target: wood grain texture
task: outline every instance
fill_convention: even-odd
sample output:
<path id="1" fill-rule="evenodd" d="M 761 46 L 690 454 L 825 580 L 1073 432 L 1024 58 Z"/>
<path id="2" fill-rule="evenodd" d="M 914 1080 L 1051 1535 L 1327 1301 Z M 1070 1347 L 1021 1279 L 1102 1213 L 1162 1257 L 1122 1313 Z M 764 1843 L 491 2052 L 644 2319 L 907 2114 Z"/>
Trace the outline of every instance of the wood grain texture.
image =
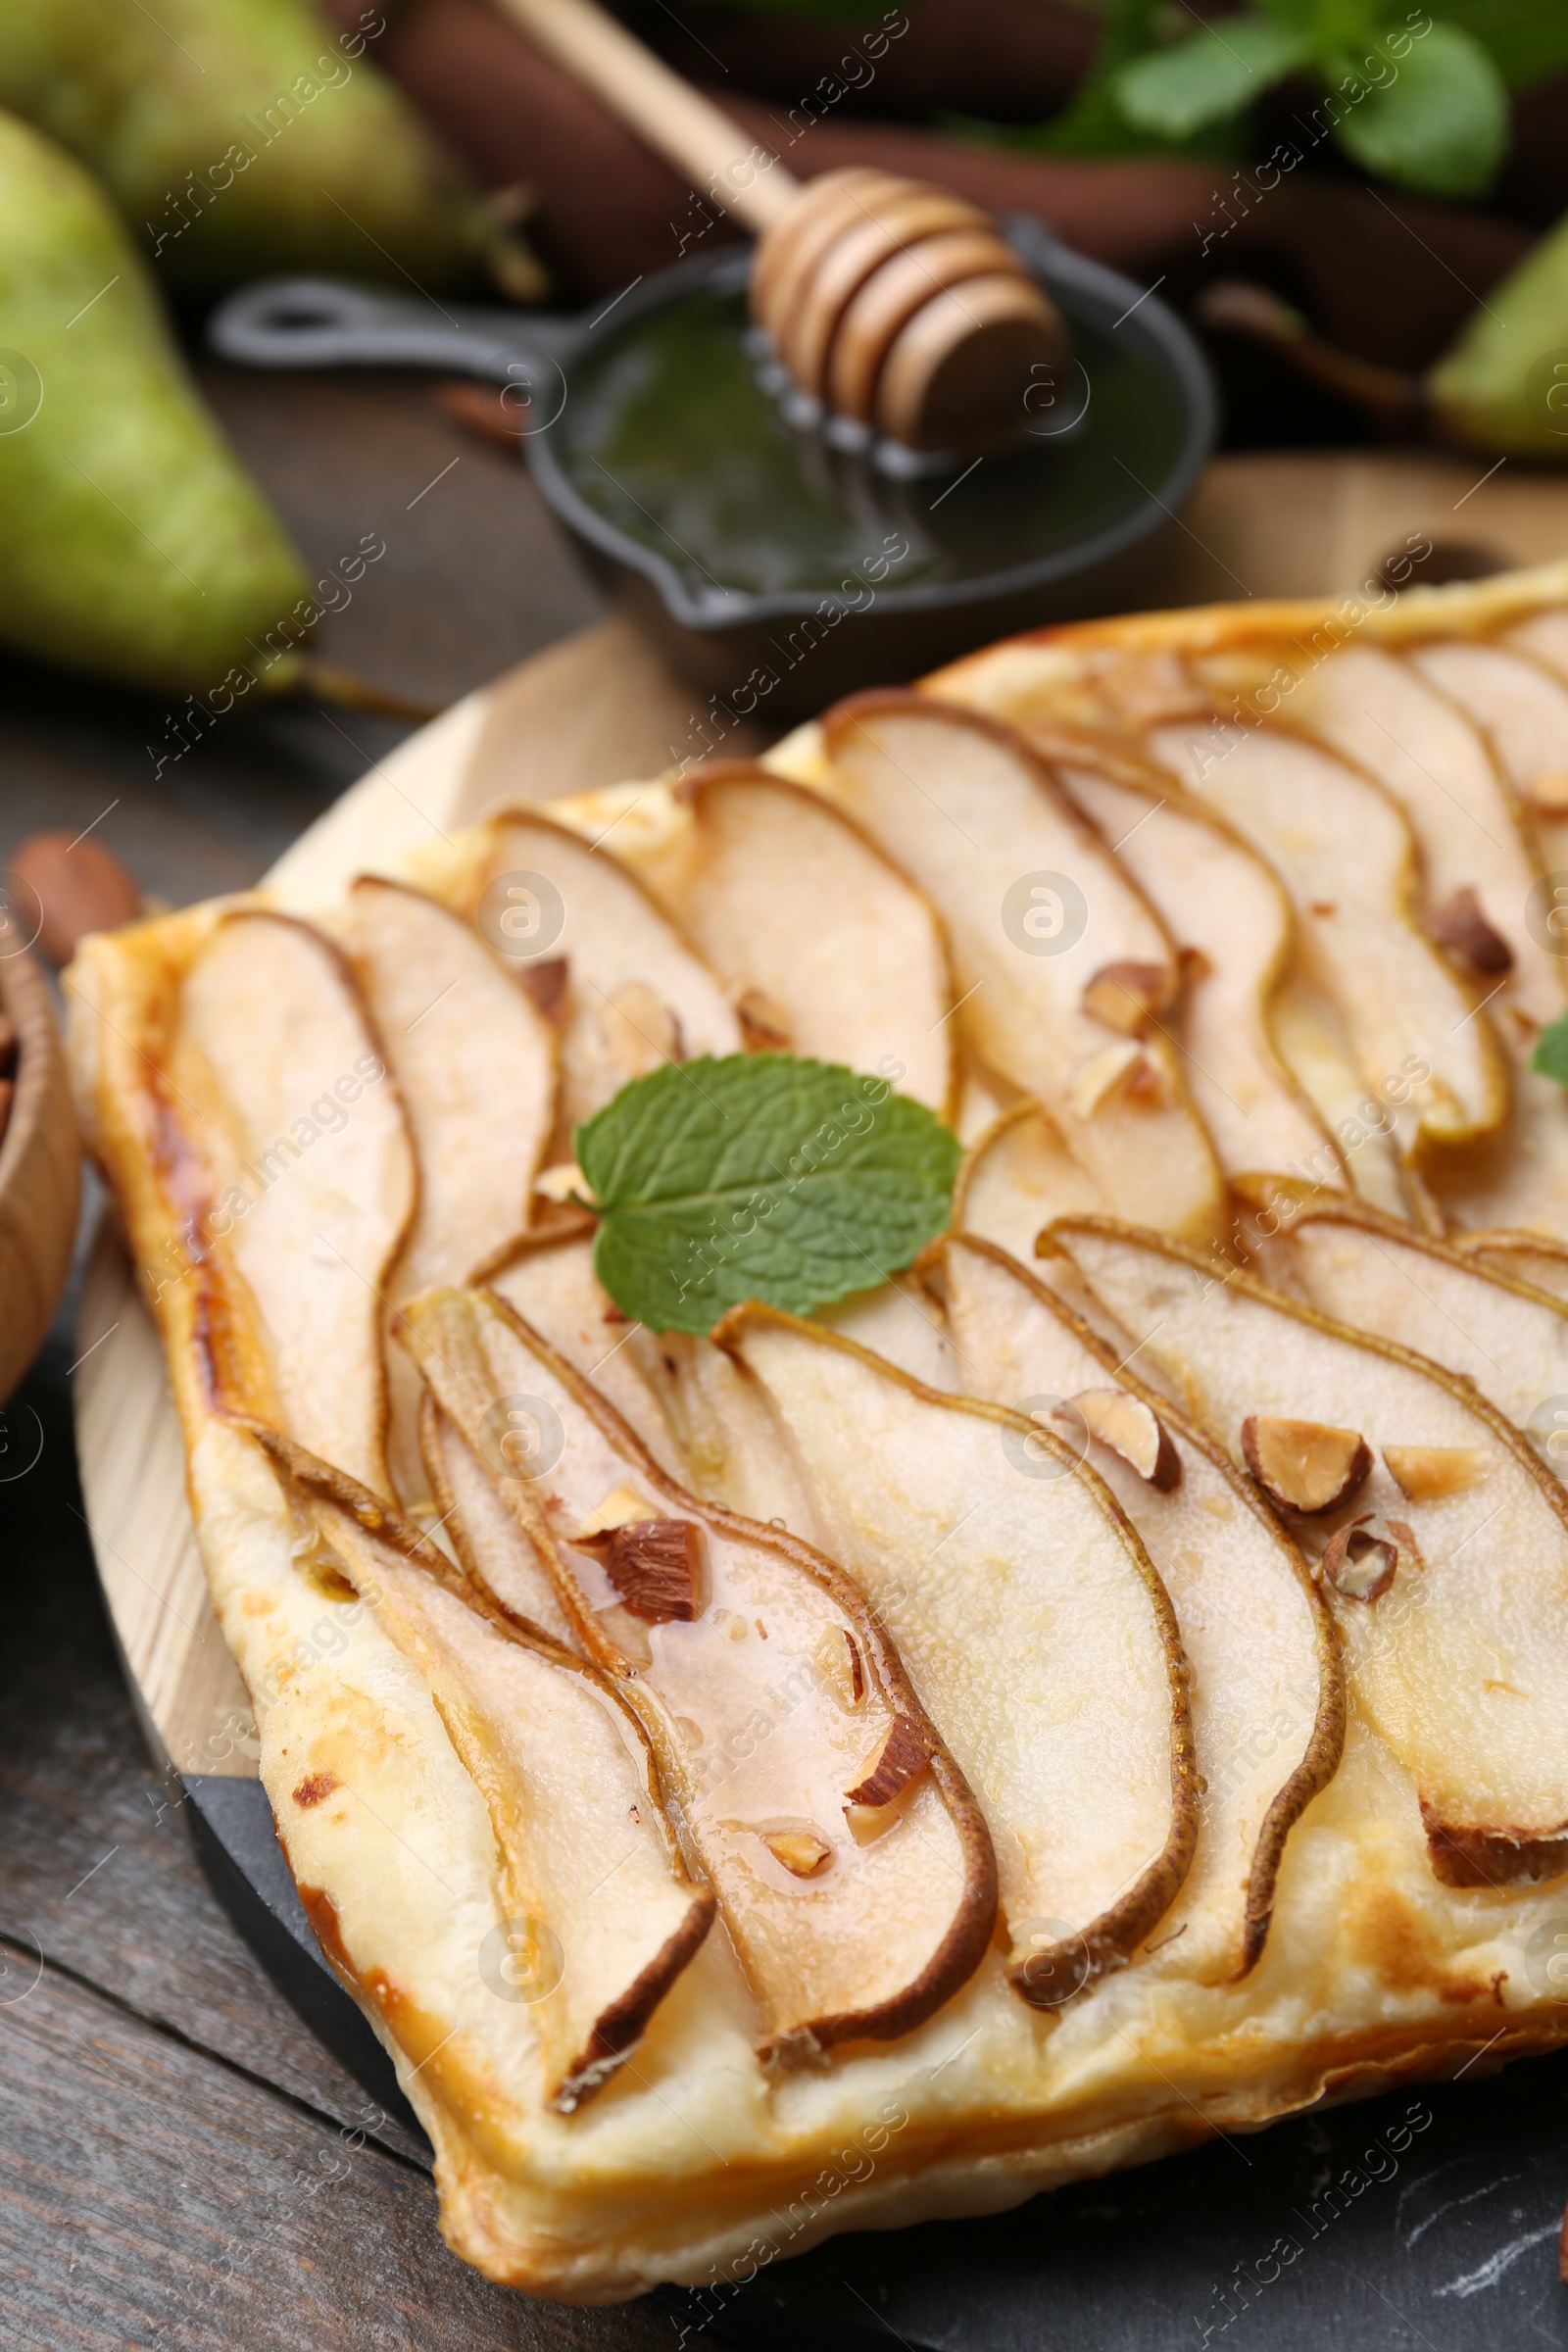
<path id="1" fill-rule="evenodd" d="M 33 958 L 12 941 L 22 909 L 0 908 L 0 1007 L 17 1031 L 16 1092 L 0 1145 L 0 1402 L 7 1398 L 40 1344 L 65 1286 L 74 1239 L 79 1196 L 79 1150 L 69 1083 L 46 983 Z"/>
<path id="2" fill-rule="evenodd" d="M 6 1825 L 0 1855 L 0 2039 L 6 2038 L 12 2000 L 31 1981 L 39 1956 L 99 1985 L 151 2031 L 174 2032 L 230 2067 L 246 2069 L 339 2122 L 358 2117 L 365 2095 L 300 2022 L 210 1894 L 189 1839 L 183 1788 L 175 1774 L 160 1772 L 149 1755 L 100 1596 L 72 1452 L 66 1351 L 53 1344 L 17 1401 L 42 1442 L 33 1470 L 2 1493 L 7 1575 L 0 1582 L 0 1798 Z M 421 2144 L 389 2122 L 380 2134 L 399 2154 L 420 2157 Z"/>
<path id="3" fill-rule="evenodd" d="M 670 2342 L 669 2321 L 644 2305 L 592 2314 L 529 2301 L 491 2286 L 446 2248 L 436 2228 L 435 2189 L 426 2175 L 294 2100 L 142 2027 L 109 2000 L 47 1965 L 29 1992 L 7 2008 L 0 2043 L 0 2196 L 7 2213 L 6 2342 L 116 2352 L 125 2347 L 245 2346 L 245 2352 L 499 2352 L 502 2346 L 634 2352 Z"/>

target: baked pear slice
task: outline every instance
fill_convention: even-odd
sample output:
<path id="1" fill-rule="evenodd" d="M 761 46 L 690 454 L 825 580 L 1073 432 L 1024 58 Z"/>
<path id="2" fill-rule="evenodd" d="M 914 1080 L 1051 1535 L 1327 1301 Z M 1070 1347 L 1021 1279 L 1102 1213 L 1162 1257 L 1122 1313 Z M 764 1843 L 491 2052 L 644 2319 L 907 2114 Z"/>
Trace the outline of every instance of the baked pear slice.
<path id="1" fill-rule="evenodd" d="M 604 1396 L 666 1471 L 696 1492 L 753 1519 L 800 1525 L 799 1491 L 787 1454 L 773 1443 L 766 1411 L 731 1360 L 703 1337 L 675 1333 L 654 1334 L 627 1319 L 602 1287 L 594 1267 L 592 1238 L 564 1236 L 530 1241 L 514 1251 L 488 1275 L 489 1286 Z"/>
<path id="2" fill-rule="evenodd" d="M 1367 1457 L 1344 1501 L 1325 1515 L 1292 1518 L 1297 1540 L 1322 1549 L 1319 1577 L 1338 1625 L 1353 1705 L 1414 1782 L 1435 1875 L 1447 1886 L 1482 1886 L 1555 1877 L 1568 1870 L 1568 1494 L 1509 1420 L 1459 1377 L 1396 1344 L 1336 1322 L 1238 1272 L 1221 1281 L 1177 1244 L 1102 1220 L 1066 1219 L 1042 1237 L 1042 1249 L 1064 1253 L 1134 1345 L 1143 1370 L 1181 1397 L 1194 1419 L 1240 1460 L 1248 1448 L 1278 1463 L 1294 1452 L 1313 1475 L 1354 1448 Z M 1432 1479 L 1433 1458 L 1465 1473 L 1457 1483 Z"/>
<path id="3" fill-rule="evenodd" d="M 1568 1429 L 1568 1306 L 1544 1290 L 1477 1261 L 1442 1242 L 1414 1235 L 1354 1205 L 1321 1206 L 1314 1201 L 1283 1224 L 1269 1256 L 1283 1260 L 1300 1297 L 1324 1313 L 1397 1343 L 1459 1375 L 1529 1436 L 1544 1411 L 1547 1438 L 1559 1434 L 1549 1408 L 1560 1403 Z M 1559 1472 L 1566 1464 L 1547 1454 Z"/>
<path id="4" fill-rule="evenodd" d="M 1568 1300 L 1568 1241 L 1555 1242 L 1531 1232 L 1504 1229 L 1495 1231 L 1482 1230 L 1451 1235 L 1450 1246 L 1457 1253 L 1493 1272 L 1530 1285 L 1563 1300 Z"/>
<path id="5" fill-rule="evenodd" d="M 426 1480 L 437 1517 L 429 1535 L 443 1538 L 473 1588 L 524 1633 L 580 1654 L 581 1644 L 537 1552 L 507 1508 L 478 1455 L 427 1390 L 420 1389 L 419 1440 Z"/>
<path id="6" fill-rule="evenodd" d="M 595 845 L 531 809 L 507 813 L 490 820 L 481 854 L 461 892 L 461 910 L 556 1018 L 561 1032 L 561 1092 L 553 1159 L 568 1157 L 570 1134 L 628 1081 L 667 1062 L 733 1054 L 745 1044 L 737 1014 L 716 979 L 645 888 L 603 844 Z"/>
<path id="7" fill-rule="evenodd" d="M 1301 961 L 1339 1012 L 1368 1091 L 1388 1101 L 1406 1163 L 1417 1164 L 1435 1148 L 1472 1143 L 1499 1128 L 1509 1104 L 1508 1065 L 1478 1003 L 1484 991 L 1466 989 L 1418 925 L 1419 893 L 1414 840 L 1405 813 L 1369 778 L 1317 746 L 1269 728 L 1215 723 L 1156 729 L 1150 739 L 1152 752 L 1200 802 L 1221 813 L 1280 874 L 1296 915 Z"/>
<path id="8" fill-rule="evenodd" d="M 710 964 L 727 983 L 752 1043 L 884 1076 L 951 1122 L 956 1109 L 958 1074 L 953 987 L 942 924 L 930 903 L 844 813 L 801 786 L 751 765 L 725 763 L 695 769 L 676 788 L 692 821 L 672 831 L 666 853 L 643 870 Z"/>
<path id="9" fill-rule="evenodd" d="M 225 1401 L 249 1410 L 379 1494 L 391 1493 L 386 1463 L 387 1389 L 380 1338 L 381 1297 L 416 1207 L 416 1165 L 398 1090 L 348 963 L 326 937 L 292 917 L 242 907 L 220 921 L 195 955 L 182 982 L 171 1058 L 171 1114 L 197 1198 L 184 1202 L 209 1288 L 206 1338 Z"/>
<path id="10" fill-rule="evenodd" d="M 973 1143 L 960 1164 L 953 1195 L 952 1227 L 983 1237 L 1018 1255 L 1027 1255 L 1040 1229 L 1058 1215 L 1102 1211 L 1107 1204 L 1098 1186 L 1067 1150 L 1059 1132 L 1042 1105 L 1026 1097 L 999 1116 Z"/>
<path id="11" fill-rule="evenodd" d="M 717 1898 L 760 2013 L 763 2060 L 798 2062 L 840 2042 L 900 2037 L 942 2006 L 979 1966 L 996 1924 L 996 1861 L 980 1808 L 907 1679 L 891 1639 L 845 1574 L 798 1539 L 697 1499 L 663 1470 L 615 1412 L 568 1363 L 493 1294 L 443 1290 L 409 1302 L 399 1329 L 443 1407 L 492 1471 L 502 1496 L 537 1549 L 584 1650 L 637 1711 L 657 1756 L 662 1782 Z"/>
<path id="12" fill-rule="evenodd" d="M 1194 1865 L 1153 1944 L 1173 1973 L 1208 1982 L 1231 1981 L 1250 1972 L 1264 1948 L 1284 1844 L 1300 1812 L 1337 1770 L 1345 1736 L 1345 1691 L 1331 1619 L 1300 1552 L 1224 1451 L 1116 1359 L 1116 1352 L 1024 1266 L 991 1242 L 956 1234 L 931 1245 L 920 1266 L 941 1297 L 969 1393 L 1023 1410 L 1081 1446 L 1121 1504 L 1169 1592 L 1191 1669 L 1195 1750 L 1203 1791 Z"/>
<path id="13" fill-rule="evenodd" d="M 1061 780 L 1127 867 L 1187 957 L 1187 983 L 1175 1025 L 1189 1086 L 1229 1180 L 1306 1173 L 1335 1191 L 1347 1188 L 1345 1162 L 1321 1119 L 1281 1057 L 1272 1027 L 1272 1002 L 1292 963 L 1296 945 L 1290 904 L 1276 874 L 1215 815 L 1161 779 L 1144 778 L 1129 763 L 1114 770 L 1063 763 Z"/>
<path id="14" fill-rule="evenodd" d="M 1432 685 L 1465 712 L 1482 734 L 1497 767 L 1546 850 L 1549 866 L 1560 866 L 1568 816 L 1568 681 L 1528 650 L 1528 625 L 1509 642 L 1443 639 L 1411 650 L 1410 659 Z"/>
<path id="15" fill-rule="evenodd" d="M 997 1852 L 1003 1908 L 1011 1936 L 1010 1981 L 1025 2000 L 1051 2008 L 1134 1954 L 1166 1914 L 1188 1876 L 1198 1834 L 1198 1796 L 1185 1666 L 1173 1607 L 1155 1569 L 1108 1490 L 1056 1429 L 993 1404 L 937 1394 L 839 1334 L 753 1303 L 731 1311 L 714 1333 L 757 1380 L 802 1471 L 815 1539 L 850 1571 L 906 1657 L 911 1678 L 983 1803 Z"/>
<path id="16" fill-rule="evenodd" d="M 1193 1105 L 1167 1023 L 1182 985 L 1178 957 L 1153 911 L 1037 755 L 1000 722 L 912 694 L 872 694 L 841 703 L 821 722 L 830 761 L 824 787 L 933 900 L 948 928 L 965 1040 L 980 1061 L 1045 1103 L 1074 1157 L 1120 1212 L 1200 1240 L 1223 1227 L 1223 1188 L 1212 1145 Z"/>
<path id="17" fill-rule="evenodd" d="M 1537 857 L 1521 822 L 1520 793 L 1548 791 L 1541 764 L 1555 738 L 1559 765 L 1565 754 L 1557 723 L 1568 709 L 1568 691 L 1522 657 L 1483 644 L 1452 640 L 1417 648 L 1405 659 L 1362 645 L 1343 647 L 1302 684 L 1298 716 L 1374 775 L 1405 809 L 1419 846 L 1426 883 L 1426 924 L 1464 982 L 1486 1000 L 1487 1017 L 1513 1061 L 1511 1116 L 1487 1149 L 1431 1166 L 1434 1191 L 1447 1221 L 1468 1225 L 1532 1225 L 1568 1235 L 1568 1124 L 1558 1084 L 1529 1068 L 1539 1031 L 1564 1012 L 1564 962 L 1550 949 Z M 1520 766 L 1510 774 L 1505 742 Z"/>
<path id="18" fill-rule="evenodd" d="M 535 1174 L 555 1125 L 556 1037 L 551 1024 L 466 923 L 421 891 L 364 875 L 348 891 L 345 911 L 333 926 L 368 1006 L 409 1120 L 418 1171 L 416 1210 L 386 1287 L 391 1303 L 437 1283 L 456 1283 L 529 1226 Z M 402 1350 L 389 1350 L 387 1368 L 391 1398 L 389 1461 L 394 1487 L 412 1509 L 425 1501 L 417 1436 L 419 1383 Z"/>
<path id="19" fill-rule="evenodd" d="M 257 1430 L 303 1516 L 314 1524 L 316 1563 L 336 1568 L 372 1611 L 375 1621 L 424 1679 L 447 1733 L 488 1808 L 497 1846 L 497 1912 L 513 1937 L 497 1936 L 497 1992 L 525 2000 L 538 2034 L 551 2107 L 569 2114 L 630 2056 L 656 2009 L 700 1947 L 716 1914 L 715 1896 L 691 1879 L 664 1806 L 657 1767 L 642 1729 L 612 1680 L 540 1636 L 522 1631 L 473 1592 L 443 1554 L 365 1489 L 270 1431 Z"/>

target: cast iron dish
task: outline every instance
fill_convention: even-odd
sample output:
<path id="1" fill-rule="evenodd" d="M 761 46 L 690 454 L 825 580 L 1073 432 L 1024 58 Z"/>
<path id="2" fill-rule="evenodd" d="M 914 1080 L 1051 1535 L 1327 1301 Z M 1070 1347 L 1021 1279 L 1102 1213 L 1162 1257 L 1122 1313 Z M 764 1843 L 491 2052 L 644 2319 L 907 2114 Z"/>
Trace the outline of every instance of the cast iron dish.
<path id="1" fill-rule="evenodd" d="M 513 386 L 535 481 L 594 573 L 689 675 L 745 714 L 791 720 L 860 685 L 914 675 L 1003 633 L 1137 603 L 1140 571 L 1189 495 L 1214 439 L 1217 409 L 1205 362 L 1181 321 L 1132 281 L 1064 248 L 1036 221 L 1017 220 L 1007 232 L 1069 320 L 1076 355 L 1065 378 L 1028 389 L 1019 450 L 964 466 L 902 474 L 789 416 L 748 326 L 744 250 L 693 258 L 627 289 L 586 322 L 514 312 L 456 310 L 319 279 L 271 280 L 240 291 L 213 315 L 209 339 L 224 358 L 260 368 L 426 367 Z"/>

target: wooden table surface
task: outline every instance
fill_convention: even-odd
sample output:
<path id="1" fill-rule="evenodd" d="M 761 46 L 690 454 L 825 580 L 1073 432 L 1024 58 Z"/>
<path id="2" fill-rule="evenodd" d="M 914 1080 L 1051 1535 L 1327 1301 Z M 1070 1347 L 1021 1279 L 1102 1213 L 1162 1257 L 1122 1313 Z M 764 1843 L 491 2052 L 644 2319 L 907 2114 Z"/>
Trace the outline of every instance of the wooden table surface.
<path id="1" fill-rule="evenodd" d="M 70 1301 L 0 1435 L 0 2343 L 50 2347 L 668 2347 L 676 2325 L 657 2304 L 581 2313 L 488 2286 L 444 2248 L 420 2150 L 378 2116 L 279 1997 L 210 1893 L 193 1855 L 178 1797 L 149 1764 L 99 1599 L 72 1446 Z M 439 412 L 428 385 L 392 379 L 248 378 L 213 371 L 207 387 L 313 561 L 331 565 L 370 532 L 387 548 L 323 633 L 321 652 L 406 694 L 443 704 L 596 617 L 601 609 L 512 456 L 466 436 Z M 164 707 L 0 662 L 0 859 L 34 827 L 95 828 L 152 894 L 173 905 L 247 882 L 404 732 L 384 721 L 301 707 L 233 714 L 180 759 L 156 766 L 172 740 Z M 1467 502 L 1480 466 L 1339 468 L 1307 482 L 1254 459 L 1210 477 L 1149 601 L 1345 587 L 1424 516 L 1436 536 L 1491 539 L 1519 561 L 1568 546 L 1562 504 L 1507 473 Z"/>
<path id="2" fill-rule="evenodd" d="M 211 1894 L 192 1850 L 178 1797 L 151 1769 L 100 1603 L 72 1447 L 70 1302 L 28 1382 L 0 1419 L 0 2342 L 8 2347 L 244 2347 L 244 2352 L 577 2346 L 631 2352 L 674 2342 L 672 2319 L 650 2304 L 582 2313 L 493 2288 L 444 2247 L 421 2152 L 377 2115 L 278 1995 Z M 231 429 L 313 558 L 330 564 L 370 530 L 388 546 L 333 627 L 330 655 L 406 693 L 444 703 L 595 616 L 600 609 L 513 459 L 459 434 L 416 384 L 213 380 Z M 15 666 L 0 669 L 0 864 L 21 835 L 42 825 L 96 829 L 150 891 L 173 904 L 253 881 L 291 839 L 404 730 L 357 715 L 292 710 L 229 722 L 156 778 L 147 744 L 166 749 L 165 709 Z"/>

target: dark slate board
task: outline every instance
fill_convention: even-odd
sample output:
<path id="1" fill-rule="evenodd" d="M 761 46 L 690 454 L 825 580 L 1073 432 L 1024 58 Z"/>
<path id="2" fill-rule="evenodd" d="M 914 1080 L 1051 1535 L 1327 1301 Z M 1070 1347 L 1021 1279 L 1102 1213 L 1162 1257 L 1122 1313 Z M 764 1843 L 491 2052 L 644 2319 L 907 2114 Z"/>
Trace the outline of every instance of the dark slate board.
<path id="1" fill-rule="evenodd" d="M 751 2352 L 799 2352 L 807 2342 L 858 2352 L 902 2343 L 911 2352 L 1187 2352 L 1217 2344 L 1256 2352 L 1322 2352 L 1336 2342 L 1373 2352 L 1496 2352 L 1499 2347 L 1568 2347 L 1568 2288 L 1558 2278 L 1557 2234 L 1568 2190 L 1568 2050 L 1481 2080 L 1413 2086 L 1045 2195 L 998 2218 L 842 2237 L 792 2260 L 781 2225 L 776 2258 L 722 2293 L 661 2289 L 679 2351 L 708 2340 Z M 389 2112 L 416 2129 L 384 2052 L 322 1960 L 274 1838 L 270 1808 L 259 1782 L 195 1777 L 186 1810 L 215 1889 L 285 1995 L 337 2057 Z"/>

